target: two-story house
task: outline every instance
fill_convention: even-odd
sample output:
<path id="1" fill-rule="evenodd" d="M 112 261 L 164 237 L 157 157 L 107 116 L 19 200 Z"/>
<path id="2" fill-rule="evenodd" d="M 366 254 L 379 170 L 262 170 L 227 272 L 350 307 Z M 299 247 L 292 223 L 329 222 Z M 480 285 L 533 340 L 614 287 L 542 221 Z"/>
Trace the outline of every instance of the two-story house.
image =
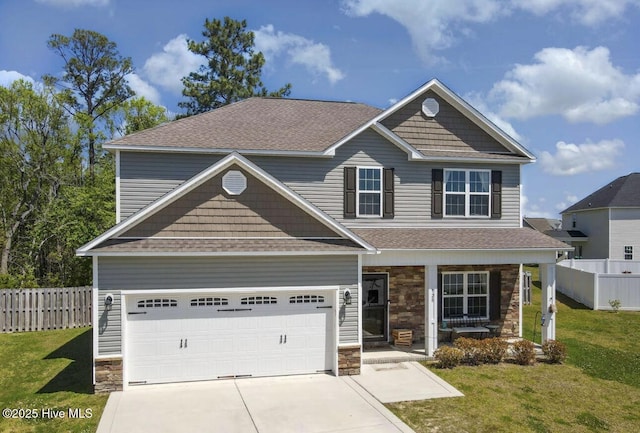
<path id="1" fill-rule="evenodd" d="M 335 374 L 359 374 L 362 350 L 370 344 L 390 341 L 392 329 L 411 329 L 415 343 L 424 343 L 427 356 L 438 347 L 438 329 L 445 321 L 465 316 L 489 320 L 502 336 L 521 336 L 521 263 L 538 263 L 545 268 L 543 286 L 543 312 L 551 311 L 543 329 L 543 338 L 554 338 L 555 261 L 558 251 L 567 251 L 567 245 L 520 225 L 521 166 L 534 161 L 534 156 L 437 80 L 432 80 L 384 111 L 358 103 L 286 99 L 253 98 L 111 141 L 104 147 L 116 155 L 117 225 L 78 250 L 78 255 L 93 257 L 94 313 L 94 371 L 97 391 L 117 389 L 135 384 L 173 382 L 247 376 L 283 375 L 329 371 Z"/>
<path id="2" fill-rule="evenodd" d="M 616 179 L 561 212 L 562 220 L 562 226 L 572 230 L 578 230 L 587 235 L 586 239 L 577 239 L 572 244 L 575 248 L 575 258 L 593 259 L 638 260 L 640 249 L 640 173 L 632 173 Z"/>

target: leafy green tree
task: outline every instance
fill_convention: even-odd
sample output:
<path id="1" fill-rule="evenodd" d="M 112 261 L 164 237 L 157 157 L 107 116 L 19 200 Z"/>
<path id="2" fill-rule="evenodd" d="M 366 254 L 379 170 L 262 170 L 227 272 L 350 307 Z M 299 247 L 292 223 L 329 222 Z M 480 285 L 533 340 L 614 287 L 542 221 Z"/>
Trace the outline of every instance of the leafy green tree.
<path id="1" fill-rule="evenodd" d="M 1 242 L 0 274 L 8 274 L 15 258 L 18 243 L 22 237 L 22 255 L 31 256 L 29 232 L 31 227 L 47 206 L 55 200 L 64 181 L 67 164 L 77 158 L 73 148 L 67 115 L 53 89 L 45 86 L 42 90 L 36 90 L 31 83 L 19 79 L 7 88 L 0 86 L 0 165 L 0 238 Z M 34 267 L 27 266 L 24 262 L 14 268 L 25 274 Z"/>
<path id="2" fill-rule="evenodd" d="M 49 48 L 58 54 L 64 62 L 64 73 L 61 79 L 51 76 L 45 76 L 46 81 L 63 85 L 66 89 L 66 105 L 78 126 L 78 131 L 81 144 L 87 149 L 90 175 L 93 176 L 97 152 L 96 145 L 105 139 L 105 125 L 109 125 L 108 119 L 121 104 L 135 94 L 126 81 L 126 77 L 134 71 L 131 59 L 120 55 L 116 44 L 100 33 L 90 30 L 76 29 L 70 37 L 58 34 L 51 35 L 47 43 Z"/>
<path id="3" fill-rule="evenodd" d="M 117 128 L 120 133 L 124 135 L 150 128 L 170 121 L 166 108 L 154 104 L 150 101 L 143 97 L 132 98 L 124 102 L 121 107 L 120 112 L 122 120 Z"/>
<path id="4" fill-rule="evenodd" d="M 265 62 L 264 55 L 254 50 L 254 33 L 246 29 L 246 20 L 237 21 L 225 16 L 223 21 L 216 19 L 210 21 L 206 19 L 202 34 L 205 39 L 200 42 L 189 40 L 188 45 L 189 50 L 206 58 L 207 63 L 201 66 L 198 71 L 192 72 L 182 79 L 184 87 L 182 94 L 189 100 L 177 104 L 182 108 L 187 110 L 187 116 L 208 111 L 233 102 L 254 96 L 261 96 L 284 97 L 290 95 L 291 85 L 287 84 L 277 91 L 269 92 L 264 86 L 261 80 L 262 68 Z"/>
<path id="5" fill-rule="evenodd" d="M 115 223 L 115 172 L 113 156 L 107 153 L 96 160 L 94 180 L 80 185 L 71 183 L 62 185 L 57 198 L 43 213 L 34 226 L 31 236 L 35 245 L 37 254 L 34 258 L 37 276 L 41 283 L 51 286 L 78 286 L 91 284 L 92 276 L 92 263 L 89 259 L 75 256 L 75 250 L 80 246 L 92 240 Z"/>

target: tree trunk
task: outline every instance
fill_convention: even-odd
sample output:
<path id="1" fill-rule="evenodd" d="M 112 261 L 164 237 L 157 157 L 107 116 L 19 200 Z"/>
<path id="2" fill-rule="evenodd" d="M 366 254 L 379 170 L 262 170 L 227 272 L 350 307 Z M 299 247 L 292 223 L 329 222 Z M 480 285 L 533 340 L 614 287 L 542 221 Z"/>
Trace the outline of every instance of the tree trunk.
<path id="1" fill-rule="evenodd" d="M 16 224 L 9 228 L 5 234 L 5 241 L 3 246 L 2 253 L 0 260 L 0 274 L 8 274 L 9 262 L 12 246 L 13 238 L 15 234 Z"/>

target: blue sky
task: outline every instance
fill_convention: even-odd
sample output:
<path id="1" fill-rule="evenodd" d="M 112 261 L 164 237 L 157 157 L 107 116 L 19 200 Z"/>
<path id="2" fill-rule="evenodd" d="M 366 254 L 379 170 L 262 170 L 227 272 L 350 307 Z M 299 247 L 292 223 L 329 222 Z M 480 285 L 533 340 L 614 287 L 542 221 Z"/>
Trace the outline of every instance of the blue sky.
<path id="1" fill-rule="evenodd" d="M 51 33 L 71 34 L 75 28 L 96 30 L 117 43 L 121 55 L 132 57 L 137 72 L 128 80 L 136 92 L 177 113 L 181 87 L 180 78 L 199 66 L 201 60 L 186 50 L 186 39 L 200 40 L 205 19 L 229 17 L 248 20 L 248 27 L 256 33 L 256 46 L 267 58 L 262 80 L 272 90 L 288 82 L 293 86 L 291 97 L 300 98 L 355 101 L 385 108 L 433 78 L 438 78 L 533 152 L 539 161 L 523 168 L 523 213 L 528 216 L 558 217 L 558 212 L 619 176 L 639 171 L 640 109 L 640 0 L 231 0 L 0 0 L 0 86 L 20 77 L 38 81 L 43 74 L 58 74 L 63 62 L 45 46 Z"/>

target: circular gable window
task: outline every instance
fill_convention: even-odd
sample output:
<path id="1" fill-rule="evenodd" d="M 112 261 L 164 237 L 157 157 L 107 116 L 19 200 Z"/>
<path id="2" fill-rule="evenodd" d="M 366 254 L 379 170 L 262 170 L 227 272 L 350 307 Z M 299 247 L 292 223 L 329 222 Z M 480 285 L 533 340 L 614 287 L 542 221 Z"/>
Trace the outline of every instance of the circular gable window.
<path id="1" fill-rule="evenodd" d="M 222 179 L 222 184 L 223 188 L 228 194 L 233 195 L 238 195 L 242 193 L 247 187 L 247 183 L 246 178 L 242 172 L 235 170 L 231 170 L 224 175 Z"/>

